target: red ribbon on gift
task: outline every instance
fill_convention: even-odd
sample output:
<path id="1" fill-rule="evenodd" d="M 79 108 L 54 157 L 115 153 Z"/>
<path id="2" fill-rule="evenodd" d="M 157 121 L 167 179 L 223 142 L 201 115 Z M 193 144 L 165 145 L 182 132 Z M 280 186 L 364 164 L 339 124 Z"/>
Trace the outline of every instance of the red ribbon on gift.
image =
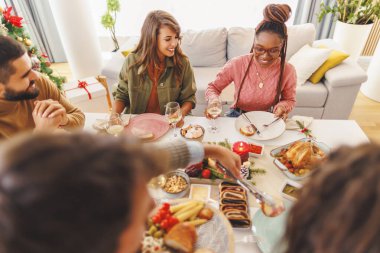
<path id="1" fill-rule="evenodd" d="M 82 81 L 78 80 L 78 88 L 83 88 L 87 93 L 90 100 L 92 99 L 91 93 L 88 91 L 86 87 L 89 85 L 86 81 Z"/>

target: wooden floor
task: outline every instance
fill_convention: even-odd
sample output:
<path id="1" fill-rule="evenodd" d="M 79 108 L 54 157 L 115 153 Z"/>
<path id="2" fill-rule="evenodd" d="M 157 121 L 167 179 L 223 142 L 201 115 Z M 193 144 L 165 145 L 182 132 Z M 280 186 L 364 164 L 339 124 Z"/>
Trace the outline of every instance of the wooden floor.
<path id="1" fill-rule="evenodd" d="M 359 93 L 353 107 L 353 109 L 349 119 L 356 121 L 372 142 L 376 142 L 380 144 L 380 102 L 373 101 L 365 96 L 360 92 Z M 67 63 L 56 63 L 52 64 L 52 68 L 58 73 L 63 76 L 66 76 L 69 81 L 72 76 L 71 71 Z"/>

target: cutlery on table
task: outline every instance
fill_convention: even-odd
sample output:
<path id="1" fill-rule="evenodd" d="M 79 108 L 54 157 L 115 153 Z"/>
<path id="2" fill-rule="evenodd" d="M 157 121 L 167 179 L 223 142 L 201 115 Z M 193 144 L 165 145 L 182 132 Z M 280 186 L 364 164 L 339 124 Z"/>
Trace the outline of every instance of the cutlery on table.
<path id="1" fill-rule="evenodd" d="M 254 125 L 245 113 L 242 113 L 242 114 L 245 119 L 252 127 L 256 132 L 259 136 L 261 134 L 257 127 Z"/>
<path id="2" fill-rule="evenodd" d="M 271 125 L 281 119 L 281 117 L 276 117 L 278 118 L 274 118 L 276 119 L 271 122 L 267 124 L 263 124 L 263 127 L 267 127 Z"/>
<path id="3" fill-rule="evenodd" d="M 262 209 L 263 214 L 269 217 L 275 217 L 281 214 L 285 209 L 284 203 L 279 199 L 272 196 L 260 190 L 251 183 L 244 179 L 239 179 L 232 174 L 227 168 L 218 161 L 217 162 L 217 166 L 222 169 L 225 174 L 231 178 L 237 183 L 250 192 L 256 199 L 260 205 L 261 211 Z"/>

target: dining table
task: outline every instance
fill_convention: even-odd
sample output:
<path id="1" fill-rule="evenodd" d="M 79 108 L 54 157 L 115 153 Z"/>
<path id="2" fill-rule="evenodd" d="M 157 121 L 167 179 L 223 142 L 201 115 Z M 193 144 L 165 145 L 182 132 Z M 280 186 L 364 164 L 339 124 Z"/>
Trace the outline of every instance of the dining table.
<path id="1" fill-rule="evenodd" d="M 255 167 L 264 169 L 266 174 L 254 176 L 254 182 L 259 189 L 269 194 L 278 198 L 283 198 L 281 191 L 284 184 L 290 180 L 287 176 L 280 171 L 273 163 L 274 158 L 270 155 L 270 151 L 280 146 L 285 145 L 305 137 L 305 136 L 300 130 L 285 130 L 279 137 L 268 140 L 255 140 L 250 137 L 242 135 L 238 130 L 236 126 L 236 118 L 224 117 L 220 117 L 216 119 L 216 124 L 219 132 L 213 133 L 207 130 L 210 125 L 210 120 L 204 117 L 186 116 L 184 119 L 185 126 L 190 124 L 204 126 L 205 132 L 202 142 L 220 142 L 226 140 L 231 143 L 242 141 L 249 143 L 258 144 L 264 146 L 264 153 L 261 157 L 255 158 Z M 343 145 L 355 146 L 370 142 L 368 138 L 356 122 L 352 120 L 328 120 L 314 119 L 308 127 L 316 141 L 324 143 L 329 147 L 331 151 Z M 235 244 L 234 252 L 239 253 L 255 253 L 264 252 L 259 247 L 265 238 L 261 238 L 256 235 L 255 218 L 260 210 L 258 205 L 253 197 L 249 197 L 249 211 L 253 225 L 251 229 L 233 229 Z M 85 113 L 86 120 L 84 130 L 94 133 L 98 131 L 93 127 L 95 122 L 100 119 L 103 120 L 109 116 L 105 113 Z M 179 135 L 175 138 L 171 129 L 161 137 L 155 142 L 163 142 L 172 141 L 178 138 L 188 142 L 188 140 Z M 212 190 L 211 195 L 216 203 L 218 196 L 218 188 L 216 184 L 211 183 Z M 271 220 L 276 218 L 268 218 L 268 229 L 277 230 L 273 227 Z M 283 199 L 287 208 L 292 205 L 292 201 Z M 297 182 L 302 185 L 307 179 Z M 265 127 L 259 129 L 265 131 Z M 137 116 L 132 114 L 132 118 Z"/>

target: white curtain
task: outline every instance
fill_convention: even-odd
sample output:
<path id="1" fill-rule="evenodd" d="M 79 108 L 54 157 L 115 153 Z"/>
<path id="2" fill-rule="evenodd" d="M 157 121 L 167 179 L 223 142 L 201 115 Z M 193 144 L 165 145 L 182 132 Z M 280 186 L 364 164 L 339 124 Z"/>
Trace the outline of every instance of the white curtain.
<path id="1" fill-rule="evenodd" d="M 41 0 L 37 1 L 29 0 L 4 0 L 7 6 L 12 6 L 16 14 L 23 17 L 23 25 L 30 36 L 33 42 L 43 53 L 47 54 L 51 62 L 66 62 L 66 58 L 57 30 L 51 11 L 49 1 L 47 0 Z"/>
<path id="2" fill-rule="evenodd" d="M 315 24 L 316 30 L 316 39 L 332 38 L 335 26 L 334 17 L 330 14 L 326 15 L 319 24 L 318 19 L 318 14 L 320 11 L 320 5 L 323 1 L 327 6 L 336 2 L 335 0 L 303 0 L 299 2 L 297 12 L 295 16 L 294 24 L 311 23 Z"/>

